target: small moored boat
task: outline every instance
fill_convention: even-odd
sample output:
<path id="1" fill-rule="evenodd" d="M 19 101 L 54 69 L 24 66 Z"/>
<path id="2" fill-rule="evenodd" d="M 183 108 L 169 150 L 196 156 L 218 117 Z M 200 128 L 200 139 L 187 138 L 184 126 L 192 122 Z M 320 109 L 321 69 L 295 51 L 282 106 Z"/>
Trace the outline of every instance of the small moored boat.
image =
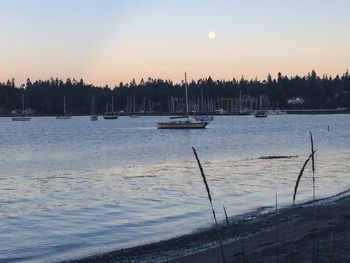
<path id="1" fill-rule="evenodd" d="M 25 116 L 24 103 L 24 92 L 22 95 L 22 111 L 20 115 L 18 116 L 12 116 L 12 121 L 30 121 L 31 119 L 31 117 L 27 116 Z"/>
<path id="2" fill-rule="evenodd" d="M 12 119 L 12 121 L 30 121 L 31 119 L 31 117 L 25 116 L 13 116 Z"/>
<path id="3" fill-rule="evenodd" d="M 255 117 L 260 118 L 264 118 L 268 116 L 268 112 L 263 110 L 260 110 L 255 113 Z"/>
<path id="4" fill-rule="evenodd" d="M 106 120 L 113 120 L 118 119 L 118 114 L 117 116 L 114 112 L 114 102 L 113 97 L 112 95 L 111 102 L 111 112 L 108 112 L 108 104 L 106 104 L 106 114 L 102 117 Z"/>
<path id="5" fill-rule="evenodd" d="M 93 96 L 92 99 L 91 108 L 91 112 L 90 121 L 96 121 L 98 120 L 98 116 L 95 112 L 95 96 Z"/>
<path id="6" fill-rule="evenodd" d="M 63 115 L 56 116 L 56 119 L 71 119 L 71 116 L 67 115 L 66 106 L 65 96 L 64 95 L 63 102 Z"/>

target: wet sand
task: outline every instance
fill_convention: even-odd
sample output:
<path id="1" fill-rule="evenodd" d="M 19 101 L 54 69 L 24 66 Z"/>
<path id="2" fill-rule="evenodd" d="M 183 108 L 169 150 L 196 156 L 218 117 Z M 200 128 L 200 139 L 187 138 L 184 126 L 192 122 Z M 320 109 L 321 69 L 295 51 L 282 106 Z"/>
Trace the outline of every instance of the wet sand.
<path id="1" fill-rule="evenodd" d="M 168 262 L 175 263 L 186 262 L 190 263 L 223 262 L 219 246 L 219 239 L 223 244 L 226 262 L 350 262 L 350 191 L 346 191 L 335 196 L 306 203 L 288 206 L 278 210 L 277 214 L 273 207 L 262 208 L 257 211 L 236 217 L 230 219 L 230 226 L 223 222 L 219 231 L 213 228 L 168 240 L 127 249 L 120 250 L 77 260 L 65 261 L 82 263 L 109 262 Z"/>

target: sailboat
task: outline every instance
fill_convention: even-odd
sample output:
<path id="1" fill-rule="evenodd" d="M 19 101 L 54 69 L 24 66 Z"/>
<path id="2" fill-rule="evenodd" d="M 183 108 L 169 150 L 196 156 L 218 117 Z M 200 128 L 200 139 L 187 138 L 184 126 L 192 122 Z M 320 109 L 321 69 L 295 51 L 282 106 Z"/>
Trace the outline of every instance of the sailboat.
<path id="1" fill-rule="evenodd" d="M 63 102 L 63 115 L 56 116 L 56 119 L 71 119 L 71 116 L 67 115 L 66 108 L 66 102 L 65 97 L 64 95 Z"/>
<path id="2" fill-rule="evenodd" d="M 209 115 L 208 113 L 203 112 L 203 107 L 204 109 L 203 104 L 204 104 L 203 100 L 204 102 L 203 93 L 203 88 L 202 86 L 201 93 L 201 113 L 197 113 L 192 117 L 197 121 L 205 121 L 209 122 L 214 120 L 214 116 L 213 115 Z"/>
<path id="3" fill-rule="evenodd" d="M 106 113 L 103 117 L 104 119 L 109 120 L 118 119 L 118 115 L 114 114 L 114 102 L 113 97 L 112 95 L 111 102 L 112 102 L 111 109 L 113 111 L 109 112 L 108 111 L 108 104 L 106 104 Z"/>
<path id="4" fill-rule="evenodd" d="M 24 115 L 24 92 L 22 95 L 22 111 L 20 116 L 14 116 L 12 117 L 12 121 L 30 121 L 31 119 L 31 117 L 27 116 Z"/>
<path id="5" fill-rule="evenodd" d="M 186 103 L 186 115 L 183 116 L 171 117 L 171 121 L 165 122 L 158 122 L 158 129 L 201 129 L 206 128 L 209 122 L 207 121 L 201 121 L 191 120 L 189 114 L 188 96 L 188 92 L 187 77 L 185 72 L 185 83 Z"/>
<path id="6" fill-rule="evenodd" d="M 242 93 L 240 90 L 239 99 L 239 108 L 238 115 L 249 115 L 252 113 L 246 108 L 242 109 Z"/>
<path id="7" fill-rule="evenodd" d="M 259 108 L 259 109 L 257 112 L 256 110 L 255 117 L 260 118 L 266 118 L 268 116 L 268 112 L 267 110 L 263 110 L 262 107 L 262 95 L 260 95 Z"/>
<path id="8" fill-rule="evenodd" d="M 92 99 L 91 108 L 91 112 L 90 121 L 96 121 L 98 120 L 98 116 L 99 115 L 95 114 L 95 96 L 93 96 Z"/>

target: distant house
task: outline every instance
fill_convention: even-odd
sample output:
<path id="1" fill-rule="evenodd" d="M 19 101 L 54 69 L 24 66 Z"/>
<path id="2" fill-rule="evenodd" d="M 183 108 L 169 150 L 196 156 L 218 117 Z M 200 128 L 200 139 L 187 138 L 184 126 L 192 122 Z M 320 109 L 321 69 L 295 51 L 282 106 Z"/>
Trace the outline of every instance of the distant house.
<path id="1" fill-rule="evenodd" d="M 288 98 L 287 102 L 288 104 L 297 105 L 301 105 L 305 103 L 305 100 L 303 98 L 297 97 L 291 97 L 293 98 Z"/>

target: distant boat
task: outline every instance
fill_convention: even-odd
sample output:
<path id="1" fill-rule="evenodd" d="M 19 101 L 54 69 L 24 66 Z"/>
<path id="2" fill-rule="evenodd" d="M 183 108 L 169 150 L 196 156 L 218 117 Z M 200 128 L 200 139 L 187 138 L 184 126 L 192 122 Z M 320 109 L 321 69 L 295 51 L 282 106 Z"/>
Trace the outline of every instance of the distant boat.
<path id="1" fill-rule="evenodd" d="M 56 116 L 56 119 L 71 119 L 71 116 L 67 115 L 66 108 L 66 104 L 65 97 L 64 95 L 63 102 L 63 115 Z"/>
<path id="2" fill-rule="evenodd" d="M 12 117 L 12 121 L 30 121 L 31 119 L 31 117 L 27 116 L 24 115 L 25 110 L 23 109 L 25 108 L 24 105 L 24 92 L 22 95 L 22 111 L 20 116 L 14 116 Z"/>
<path id="3" fill-rule="evenodd" d="M 207 127 L 208 122 L 198 121 L 200 122 L 194 122 L 189 119 L 185 119 L 187 120 L 181 120 L 166 122 L 158 122 L 158 129 L 202 129 Z"/>
<path id="4" fill-rule="evenodd" d="M 185 116 L 173 117 L 170 119 L 180 119 L 178 120 L 173 120 L 166 122 L 158 122 L 158 129 L 201 129 L 206 128 L 209 122 L 207 121 L 196 121 L 191 120 L 189 116 L 188 95 L 187 78 L 185 72 L 185 83 L 186 103 L 186 114 Z"/>
<path id="5" fill-rule="evenodd" d="M 91 116 L 90 117 L 90 121 L 97 121 L 98 120 L 98 116 L 97 115 L 93 115 Z"/>
<path id="6" fill-rule="evenodd" d="M 92 97 L 91 108 L 91 112 L 90 121 L 96 121 L 98 120 L 98 116 L 99 115 L 95 114 L 95 96 Z"/>
<path id="7" fill-rule="evenodd" d="M 255 117 L 260 118 L 266 118 L 268 116 L 268 112 L 264 110 L 260 110 L 255 113 Z"/>
<path id="8" fill-rule="evenodd" d="M 240 90 L 239 99 L 239 108 L 235 115 L 245 116 L 246 115 L 251 115 L 251 113 L 252 113 L 250 109 L 244 108 L 242 108 L 242 94 Z"/>
<path id="9" fill-rule="evenodd" d="M 262 95 L 260 95 L 259 108 L 260 109 L 255 112 L 255 117 L 260 118 L 266 118 L 268 116 L 268 112 L 267 110 L 263 110 L 262 107 L 263 107 L 262 104 Z"/>
<path id="10" fill-rule="evenodd" d="M 103 118 L 107 120 L 113 120 L 118 119 L 118 116 L 116 115 L 104 115 Z"/>
<path id="11" fill-rule="evenodd" d="M 118 115 L 114 114 L 114 102 L 113 97 L 112 95 L 111 101 L 112 105 L 111 106 L 111 112 L 108 112 L 108 102 L 106 105 L 106 113 L 103 117 L 104 119 L 109 120 L 113 120 L 118 119 Z"/>
<path id="12" fill-rule="evenodd" d="M 31 119 L 31 117 L 25 116 L 13 116 L 12 119 L 12 121 L 30 121 Z"/>

